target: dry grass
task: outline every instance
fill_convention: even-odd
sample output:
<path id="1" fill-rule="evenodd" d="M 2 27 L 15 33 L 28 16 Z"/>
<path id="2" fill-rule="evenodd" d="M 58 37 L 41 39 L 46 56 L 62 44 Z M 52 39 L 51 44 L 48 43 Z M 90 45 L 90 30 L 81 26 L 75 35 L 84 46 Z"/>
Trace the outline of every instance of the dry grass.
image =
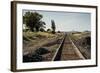
<path id="1" fill-rule="evenodd" d="M 45 32 L 31 32 L 27 31 L 29 32 L 23 32 L 23 37 L 26 37 L 24 38 L 23 39 L 23 47 L 24 51 L 33 51 L 38 48 L 48 43 L 51 43 L 57 40 L 58 39 L 58 35 L 59 35 L 59 37 L 63 36 L 59 34 L 54 34 Z M 28 39 L 28 40 L 27 41 L 27 39 Z"/>
<path id="2" fill-rule="evenodd" d="M 27 31 L 29 32 L 23 32 L 23 37 L 26 37 L 22 39 L 24 40 L 23 43 L 23 55 L 26 55 L 26 53 L 33 54 L 35 50 L 41 47 L 43 47 L 47 49 L 47 50 L 51 52 L 48 53 L 43 55 L 40 55 L 45 59 L 42 61 L 50 61 L 52 58 L 55 52 L 59 45 L 57 41 L 58 39 L 62 39 L 63 35 L 62 33 L 60 34 L 61 33 L 57 34 L 59 33 L 53 34 L 49 32 L 31 32 Z"/>
<path id="3" fill-rule="evenodd" d="M 80 34 L 76 34 L 78 33 L 74 34 L 70 35 L 70 36 L 72 39 L 74 43 L 79 49 L 86 59 L 90 59 L 91 57 L 91 45 L 88 45 L 87 42 L 86 38 L 89 37 L 91 38 L 91 33 L 89 32 L 83 32 Z M 90 42 L 91 42 L 91 41 L 90 40 Z M 89 42 L 88 41 L 88 43 L 89 43 Z"/>
<path id="4" fill-rule="evenodd" d="M 38 38 L 51 38 L 57 36 L 55 34 L 44 32 L 33 32 L 27 31 L 29 32 L 23 32 L 23 36 L 30 39 L 30 40 Z"/>

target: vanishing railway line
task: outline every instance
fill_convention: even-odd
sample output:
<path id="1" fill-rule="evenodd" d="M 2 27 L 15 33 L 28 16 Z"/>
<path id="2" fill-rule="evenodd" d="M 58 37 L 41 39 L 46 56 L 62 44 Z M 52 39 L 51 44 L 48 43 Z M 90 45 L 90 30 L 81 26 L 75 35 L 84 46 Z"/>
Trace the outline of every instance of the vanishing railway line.
<path id="1" fill-rule="evenodd" d="M 66 34 L 62 35 L 62 38 L 58 38 L 56 41 L 46 44 L 43 46 L 41 47 L 44 47 L 51 49 L 50 46 L 51 47 L 51 45 L 57 45 L 58 47 L 59 48 L 51 48 L 53 49 L 55 49 L 55 52 L 51 53 L 53 52 L 49 52 L 45 54 L 41 55 L 35 55 L 37 56 L 32 55 L 32 52 L 30 57 L 30 54 L 28 58 L 28 55 L 24 55 L 24 59 L 26 63 L 26 61 L 28 62 L 32 61 L 30 62 L 44 61 L 57 61 L 72 60 L 81 60 L 85 59 L 85 58 L 82 53 L 81 53 L 77 47 L 73 42 L 70 37 L 69 34 L 65 33 Z M 35 61 L 31 59 L 36 59 L 36 61 Z M 42 59 L 43 57 L 43 61 Z M 38 59 L 40 60 L 37 60 Z"/>
<path id="2" fill-rule="evenodd" d="M 85 58 L 81 53 L 77 47 L 75 45 L 69 36 L 70 35 L 65 34 L 65 35 L 60 45 L 59 44 L 59 48 L 57 48 L 57 49 L 54 56 L 53 55 L 52 61 L 66 60 L 76 60 L 85 59 Z"/>

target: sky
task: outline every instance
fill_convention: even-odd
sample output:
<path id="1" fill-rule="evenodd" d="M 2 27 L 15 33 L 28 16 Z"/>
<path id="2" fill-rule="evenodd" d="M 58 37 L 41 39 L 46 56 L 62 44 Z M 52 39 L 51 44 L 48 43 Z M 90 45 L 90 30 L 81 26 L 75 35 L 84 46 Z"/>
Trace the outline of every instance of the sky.
<path id="1" fill-rule="evenodd" d="M 86 30 L 91 31 L 91 14 L 89 13 L 84 13 L 80 12 L 82 13 L 76 12 L 66 12 L 56 11 L 58 12 L 54 11 L 39 11 L 35 10 L 37 12 L 42 15 L 43 15 L 42 22 L 43 20 L 46 24 L 46 29 L 51 28 L 51 20 L 54 20 L 55 22 L 56 27 L 56 31 L 88 31 Z M 25 11 L 26 12 L 31 10 L 27 10 L 22 11 L 24 12 L 25 15 Z M 30 11 L 32 12 L 34 12 L 34 10 L 32 10 Z"/>

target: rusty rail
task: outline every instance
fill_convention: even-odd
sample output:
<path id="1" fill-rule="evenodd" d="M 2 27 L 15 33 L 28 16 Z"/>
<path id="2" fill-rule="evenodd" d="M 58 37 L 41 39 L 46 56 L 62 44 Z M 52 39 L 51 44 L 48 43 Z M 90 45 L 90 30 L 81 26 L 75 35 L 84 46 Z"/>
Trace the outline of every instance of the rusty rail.
<path id="1" fill-rule="evenodd" d="M 52 57 L 52 61 L 59 61 L 61 58 L 62 51 L 63 47 L 62 49 L 66 36 L 68 35 L 66 33 L 59 47 L 57 48 L 56 53 L 55 52 L 53 59 Z"/>
<path id="2" fill-rule="evenodd" d="M 52 59 L 52 61 L 57 61 L 61 60 L 61 56 L 64 43 L 66 36 L 67 36 L 69 35 L 65 34 L 64 38 L 63 38 L 61 43 L 57 49 Z M 86 59 L 85 58 L 81 53 L 78 48 L 77 48 L 73 42 L 69 36 L 69 38 L 70 40 L 74 48 L 74 49 L 79 57 L 82 59 Z"/>

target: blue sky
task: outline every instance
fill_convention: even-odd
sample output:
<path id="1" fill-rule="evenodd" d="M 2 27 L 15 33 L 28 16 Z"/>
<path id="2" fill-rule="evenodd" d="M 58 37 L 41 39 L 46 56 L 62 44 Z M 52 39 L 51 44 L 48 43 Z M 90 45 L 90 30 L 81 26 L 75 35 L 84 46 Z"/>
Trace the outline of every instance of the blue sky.
<path id="1" fill-rule="evenodd" d="M 39 13 L 43 15 L 42 21 L 43 20 L 46 24 L 46 29 L 51 28 L 51 20 L 54 20 L 55 22 L 56 27 L 56 31 L 82 31 L 89 30 L 90 32 L 91 28 L 91 14 L 89 13 L 84 13 L 80 12 L 82 13 L 74 12 L 62 12 L 58 11 L 60 12 L 52 11 L 39 11 L 35 10 L 35 11 Z M 24 13 L 28 11 L 30 11 L 30 10 L 24 10 Z M 31 11 L 34 12 L 34 10 L 32 10 Z"/>

